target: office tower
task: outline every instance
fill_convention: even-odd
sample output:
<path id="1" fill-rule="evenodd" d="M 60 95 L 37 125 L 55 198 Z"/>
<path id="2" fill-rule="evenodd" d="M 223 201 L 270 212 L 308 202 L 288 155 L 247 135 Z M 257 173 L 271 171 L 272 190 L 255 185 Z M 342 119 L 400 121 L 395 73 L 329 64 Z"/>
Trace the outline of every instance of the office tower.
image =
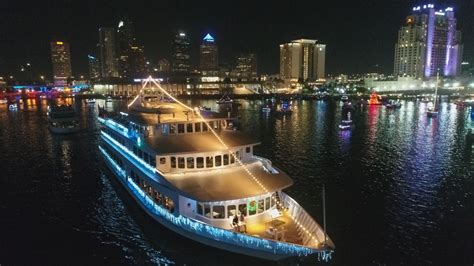
<path id="1" fill-rule="evenodd" d="M 96 81 L 100 79 L 100 63 L 96 56 L 88 55 L 89 77 L 91 79 L 89 80 Z"/>
<path id="2" fill-rule="evenodd" d="M 208 33 L 203 39 L 200 48 L 200 69 L 204 77 L 205 76 L 217 76 L 219 68 L 218 59 L 218 48 L 214 38 Z"/>
<path id="3" fill-rule="evenodd" d="M 146 61 L 144 53 L 144 47 L 140 45 L 134 44 L 132 44 L 129 49 L 128 53 L 128 64 L 129 68 L 128 73 L 124 78 L 142 78 L 140 79 L 146 78 L 146 77 L 148 73 Z"/>
<path id="4" fill-rule="evenodd" d="M 101 65 L 101 74 L 102 78 L 108 78 L 119 77 L 118 73 L 116 53 L 116 48 L 115 31 L 113 28 L 103 27 L 99 29 L 99 61 Z"/>
<path id="5" fill-rule="evenodd" d="M 50 42 L 52 61 L 53 74 L 54 84 L 57 85 L 67 85 L 67 79 L 71 77 L 72 73 L 71 67 L 70 48 L 68 43 L 62 41 Z"/>
<path id="6" fill-rule="evenodd" d="M 408 76 L 416 78 L 429 78 L 437 75 L 438 69 L 441 76 L 456 76 L 460 74 L 462 58 L 463 47 L 461 43 L 461 32 L 456 29 L 457 21 L 454 13 L 453 8 L 449 7 L 444 10 L 436 10 L 433 4 L 414 7 L 411 14 L 406 18 L 405 23 L 400 29 L 398 33 L 398 41 L 395 45 L 394 76 Z"/>
<path id="7" fill-rule="evenodd" d="M 171 65 L 169 61 L 166 59 L 164 58 L 158 61 L 157 71 L 159 72 L 162 72 L 166 73 L 171 71 Z"/>
<path id="8" fill-rule="evenodd" d="M 241 54 L 237 57 L 235 71 L 236 75 L 242 79 L 249 80 L 253 80 L 257 78 L 257 58 L 255 54 L 251 53 L 247 54 Z"/>
<path id="9" fill-rule="evenodd" d="M 185 73 L 190 72 L 190 42 L 188 37 L 185 32 L 179 31 L 175 36 L 172 47 L 172 71 L 176 73 Z"/>
<path id="10" fill-rule="evenodd" d="M 291 79 L 297 79 L 305 81 L 315 81 L 319 79 L 324 79 L 325 75 L 325 58 L 326 46 L 323 44 L 319 44 L 316 40 L 300 39 L 284 44 L 280 45 L 280 78 L 288 80 Z"/>
<path id="11" fill-rule="evenodd" d="M 117 29 L 117 66 L 119 74 L 119 77 L 124 78 L 128 78 L 131 72 L 130 65 L 130 59 L 129 59 L 131 51 L 131 47 L 133 42 L 133 26 L 131 21 L 127 17 L 119 22 Z"/>

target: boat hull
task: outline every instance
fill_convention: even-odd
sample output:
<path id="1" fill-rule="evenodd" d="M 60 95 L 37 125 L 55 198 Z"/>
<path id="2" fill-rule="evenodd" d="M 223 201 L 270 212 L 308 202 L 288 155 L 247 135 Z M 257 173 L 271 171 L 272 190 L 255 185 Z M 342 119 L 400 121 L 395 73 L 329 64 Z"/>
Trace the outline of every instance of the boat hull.
<path id="1" fill-rule="evenodd" d="M 215 237 L 211 236 L 205 236 L 193 233 L 176 225 L 159 214 L 158 216 L 150 204 L 151 199 L 147 198 L 146 194 L 140 195 L 140 193 L 129 179 L 120 176 L 119 172 L 115 168 L 112 162 L 102 152 L 101 154 L 104 161 L 115 177 L 145 213 L 158 223 L 170 230 L 184 237 L 205 245 L 235 253 L 260 258 L 262 259 L 276 261 L 292 257 L 297 257 L 298 255 L 292 252 L 286 253 L 280 253 L 273 249 L 268 249 L 264 250 L 251 247 L 247 247 L 226 242 Z M 307 255 L 318 253 L 324 256 L 325 251 L 319 250 L 311 250 Z M 224 229 L 216 228 L 216 229 L 221 231 Z M 177 216 L 178 219 L 183 216 Z"/>
<path id="2" fill-rule="evenodd" d="M 64 127 L 55 127 L 51 125 L 49 125 L 49 128 L 51 132 L 58 134 L 68 134 L 75 133 L 79 132 L 80 128 L 78 127 L 62 128 Z"/>

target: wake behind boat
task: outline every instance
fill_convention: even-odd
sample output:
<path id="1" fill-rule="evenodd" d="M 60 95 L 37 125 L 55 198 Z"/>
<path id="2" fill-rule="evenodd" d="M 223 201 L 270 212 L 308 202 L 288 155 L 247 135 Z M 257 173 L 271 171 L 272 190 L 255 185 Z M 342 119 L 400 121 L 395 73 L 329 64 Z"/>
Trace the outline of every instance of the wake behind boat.
<path id="1" fill-rule="evenodd" d="M 260 143 L 232 127 L 237 119 L 215 112 L 205 112 L 188 107 L 174 98 L 152 80 L 147 80 L 139 95 L 130 103 L 126 112 L 112 113 L 101 110 L 99 120 L 102 125 L 100 151 L 106 164 L 142 209 L 152 218 L 170 230 L 203 244 L 228 251 L 271 260 L 314 254 L 324 260 L 330 259 L 335 245 L 317 222 L 294 200 L 282 190 L 293 184 L 293 180 L 281 170 L 272 165 L 271 161 L 253 154 L 254 147 Z M 154 83 L 153 87 L 149 89 L 144 86 L 148 83 Z"/>

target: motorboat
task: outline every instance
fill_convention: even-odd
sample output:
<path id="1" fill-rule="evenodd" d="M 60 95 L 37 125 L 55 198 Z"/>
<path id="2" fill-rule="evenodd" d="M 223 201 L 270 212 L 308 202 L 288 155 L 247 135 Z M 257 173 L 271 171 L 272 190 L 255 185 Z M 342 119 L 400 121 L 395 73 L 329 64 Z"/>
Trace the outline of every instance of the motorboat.
<path id="1" fill-rule="evenodd" d="M 354 127 L 353 122 L 351 119 L 351 114 L 349 111 L 347 114 L 347 119 L 343 119 L 339 125 L 340 130 L 350 130 Z"/>
<path id="2" fill-rule="evenodd" d="M 72 106 L 68 105 L 49 105 L 47 111 L 47 116 L 49 129 L 54 133 L 63 134 L 73 133 L 78 132 L 80 128 L 78 118 L 76 112 Z"/>

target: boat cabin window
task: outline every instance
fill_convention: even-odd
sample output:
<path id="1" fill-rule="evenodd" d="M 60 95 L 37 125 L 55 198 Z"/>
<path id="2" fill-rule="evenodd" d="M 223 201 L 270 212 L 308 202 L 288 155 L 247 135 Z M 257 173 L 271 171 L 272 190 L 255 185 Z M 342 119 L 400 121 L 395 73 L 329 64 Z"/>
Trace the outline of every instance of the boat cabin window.
<path id="1" fill-rule="evenodd" d="M 250 153 L 251 151 L 251 147 L 246 147 L 246 153 Z"/>
<path id="2" fill-rule="evenodd" d="M 178 168 L 185 168 L 185 158 L 183 157 L 178 157 Z"/>
<path id="3" fill-rule="evenodd" d="M 227 217 L 230 218 L 234 217 L 237 213 L 236 212 L 236 206 L 234 205 L 228 205 L 227 208 Z"/>
<path id="4" fill-rule="evenodd" d="M 162 127 L 162 132 L 164 135 L 168 135 L 170 132 L 170 125 L 168 124 L 163 124 Z"/>
<path id="5" fill-rule="evenodd" d="M 178 134 L 185 133 L 185 129 L 184 124 L 178 124 Z"/>
<path id="6" fill-rule="evenodd" d="M 197 205 L 197 212 L 199 215 L 203 215 L 203 205 L 199 203 Z"/>
<path id="7" fill-rule="evenodd" d="M 247 204 L 243 203 L 245 204 L 239 204 L 239 214 L 244 214 L 244 216 L 247 216 Z"/>
<path id="8" fill-rule="evenodd" d="M 176 124 L 170 124 L 170 134 L 176 134 L 177 130 L 176 129 Z"/>
<path id="9" fill-rule="evenodd" d="M 176 157 L 171 157 L 170 162 L 171 160 L 171 168 L 176 168 Z"/>
<path id="10" fill-rule="evenodd" d="M 196 167 L 199 168 L 204 168 L 204 158 L 202 157 L 197 157 L 196 160 Z"/>
<path id="11" fill-rule="evenodd" d="M 209 121 L 208 123 L 210 128 L 212 128 L 210 129 L 214 128 L 214 121 Z"/>
<path id="12" fill-rule="evenodd" d="M 264 199 L 260 199 L 258 200 L 257 213 L 261 213 L 264 212 Z"/>
<path id="13" fill-rule="evenodd" d="M 219 206 L 213 206 L 212 213 L 214 219 L 220 219 L 225 218 L 225 207 L 223 206 L 217 205 Z"/>
<path id="14" fill-rule="evenodd" d="M 212 156 L 208 156 L 207 158 L 206 156 L 206 167 L 208 168 L 213 167 L 213 158 Z"/>
<path id="15" fill-rule="evenodd" d="M 240 157 L 240 152 L 238 151 L 236 151 L 235 154 L 238 159 L 242 159 Z"/>
<path id="16" fill-rule="evenodd" d="M 195 132 L 201 132 L 201 123 L 195 123 L 194 128 L 195 126 L 194 130 L 195 128 Z"/>
<path id="17" fill-rule="evenodd" d="M 163 164 L 161 165 L 166 164 L 166 157 L 161 157 L 160 160 L 160 164 Z"/>
<path id="18" fill-rule="evenodd" d="M 155 196 L 155 200 L 158 202 L 156 203 L 162 204 L 162 196 L 160 192 L 156 191 Z"/>
<path id="19" fill-rule="evenodd" d="M 235 163 L 235 158 L 232 152 L 230 155 L 230 163 L 233 164 Z"/>
<path id="20" fill-rule="evenodd" d="M 223 163 L 224 165 L 228 165 L 229 163 L 229 155 L 228 154 L 224 154 L 223 157 Z"/>
<path id="21" fill-rule="evenodd" d="M 216 156 L 215 157 L 215 166 L 217 167 L 222 165 L 222 156 L 220 155 Z"/>
<path id="22" fill-rule="evenodd" d="M 210 218 L 211 218 L 211 206 L 208 204 L 204 204 L 204 216 Z"/>
<path id="23" fill-rule="evenodd" d="M 194 168 L 194 157 L 187 157 L 187 168 Z"/>
<path id="24" fill-rule="evenodd" d="M 206 123 L 203 123 L 202 126 L 202 130 L 203 132 L 207 132 L 208 131 L 208 127 Z"/>
<path id="25" fill-rule="evenodd" d="M 187 125 L 186 123 L 186 132 L 189 133 L 193 133 L 193 124 L 192 123 L 188 123 Z"/>
<path id="26" fill-rule="evenodd" d="M 266 197 L 268 198 L 265 198 L 265 210 L 269 210 L 270 208 L 270 197 Z"/>

